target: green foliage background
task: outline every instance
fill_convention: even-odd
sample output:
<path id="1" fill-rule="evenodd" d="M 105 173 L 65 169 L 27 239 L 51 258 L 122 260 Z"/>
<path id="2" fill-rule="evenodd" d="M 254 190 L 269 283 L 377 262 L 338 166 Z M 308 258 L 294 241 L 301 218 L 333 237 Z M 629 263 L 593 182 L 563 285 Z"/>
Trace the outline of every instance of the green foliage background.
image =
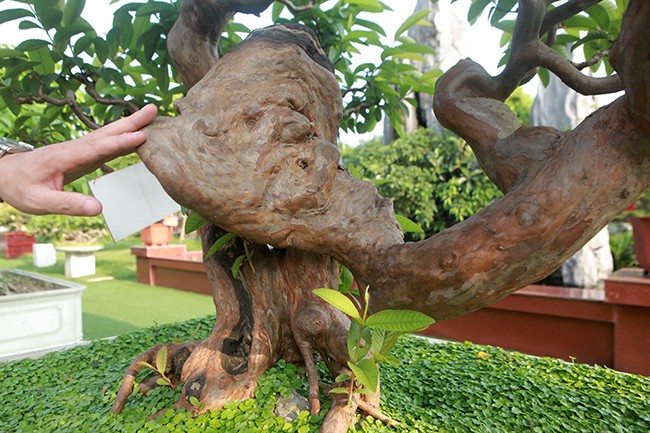
<path id="1" fill-rule="evenodd" d="M 421 129 L 414 133 L 384 146 L 379 137 L 353 148 L 347 148 L 342 155 L 346 165 L 363 167 L 364 177 L 375 182 L 381 195 L 392 198 L 396 214 L 401 214 L 418 223 L 424 230 L 426 234 L 407 234 L 412 241 L 438 232 L 473 215 L 502 194 L 481 170 L 469 146 L 460 138 L 450 133 L 438 134 L 430 129 Z"/>
<path id="2" fill-rule="evenodd" d="M 400 366 L 382 368 L 382 410 L 401 423 L 393 429 L 369 418 L 358 418 L 359 423 L 349 432 L 469 432 L 473 433 L 516 432 L 564 433 L 580 432 L 645 433 L 650 430 L 650 378 L 619 373 L 609 369 L 528 356 L 491 347 L 458 343 L 432 344 L 418 338 L 404 338 L 396 347 L 395 354 L 403 360 Z M 304 396 L 309 395 L 307 382 L 303 369 L 282 362 L 261 377 L 253 400 L 228 403 L 224 409 L 193 417 L 184 411 L 169 409 L 157 420 L 145 419 L 162 409 L 170 408 L 180 393 L 167 387 L 159 388 L 144 396 L 131 396 L 121 415 L 108 413 L 124 372 L 134 357 L 154 344 L 171 342 L 174 338 L 188 339 L 201 323 L 197 338 L 206 338 L 215 318 L 211 317 L 138 331 L 118 337 L 114 341 L 96 340 L 89 345 L 47 355 L 37 360 L 28 359 L 0 365 L 0 402 L 0 431 L 16 433 L 82 433 L 211 432 L 236 433 L 277 432 L 316 433 L 329 406 L 328 398 L 320 395 L 324 406 L 322 415 L 314 417 L 304 410 L 294 422 L 287 422 L 273 414 L 276 396 L 289 396 L 295 391 Z M 324 379 L 324 369 L 321 365 L 319 373 Z"/>

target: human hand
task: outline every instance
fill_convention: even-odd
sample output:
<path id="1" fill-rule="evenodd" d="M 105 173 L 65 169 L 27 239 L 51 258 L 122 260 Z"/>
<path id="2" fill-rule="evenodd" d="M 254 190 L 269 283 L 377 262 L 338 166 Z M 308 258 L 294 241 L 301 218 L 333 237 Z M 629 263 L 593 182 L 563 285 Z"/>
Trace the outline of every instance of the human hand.
<path id="1" fill-rule="evenodd" d="M 102 164 L 115 158 L 134 152 L 138 146 L 146 140 L 146 136 L 140 129 L 150 123 L 157 115 L 157 107 L 151 104 L 128 117 L 114 122 L 77 139 L 42 147 L 30 152 L 7 154 L 0 159 L 0 197 L 18 210 L 33 214 L 44 214 L 53 213 L 80 216 L 95 216 L 100 214 L 102 210 L 101 203 L 95 198 L 80 193 L 63 191 L 64 185 L 98 168 Z"/>

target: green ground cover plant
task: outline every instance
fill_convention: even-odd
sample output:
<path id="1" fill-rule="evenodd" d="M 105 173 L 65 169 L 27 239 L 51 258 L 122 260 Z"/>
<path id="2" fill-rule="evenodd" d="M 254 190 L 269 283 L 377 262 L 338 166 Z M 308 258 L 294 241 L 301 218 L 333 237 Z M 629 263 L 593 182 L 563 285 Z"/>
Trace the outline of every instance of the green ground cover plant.
<path id="1" fill-rule="evenodd" d="M 431 344 L 422 338 L 406 337 L 399 342 L 393 353 L 403 361 L 397 366 L 385 366 L 382 370 L 382 410 L 401 423 L 396 427 L 388 427 L 368 418 L 362 419 L 350 432 L 626 432 L 647 433 L 650 429 L 650 378 L 619 373 L 609 369 L 569 363 L 553 359 L 532 357 L 495 348 L 464 343 Z M 103 340 L 62 352 L 49 354 L 38 360 L 23 360 L 0 365 L 0 432 L 22 433 L 59 432 L 229 432 L 291 432 L 302 433 L 317 432 L 322 420 L 303 410 L 292 423 L 276 416 L 273 411 L 277 396 L 290 396 L 294 390 L 307 396 L 307 380 L 301 368 L 282 362 L 260 378 L 255 399 L 228 404 L 224 409 L 193 417 L 185 411 L 167 409 L 158 419 L 146 420 L 149 416 L 171 406 L 178 397 L 178 391 L 167 387 L 158 388 L 147 395 L 129 398 L 122 415 L 109 414 L 109 410 L 119 386 L 125 369 L 139 353 L 154 344 L 190 338 L 200 324 L 196 338 L 205 338 L 212 327 L 214 316 L 132 332 L 110 341 Z M 320 396 L 327 407 L 328 398 Z"/>

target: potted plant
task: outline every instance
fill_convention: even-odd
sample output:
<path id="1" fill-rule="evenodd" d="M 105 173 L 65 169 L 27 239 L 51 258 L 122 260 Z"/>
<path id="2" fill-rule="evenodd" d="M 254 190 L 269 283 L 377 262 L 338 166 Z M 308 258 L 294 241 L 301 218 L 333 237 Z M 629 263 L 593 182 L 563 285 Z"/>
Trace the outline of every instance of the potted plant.
<path id="1" fill-rule="evenodd" d="M 172 231 L 171 227 L 166 226 L 161 223 L 155 223 L 141 230 L 141 238 L 143 242 L 146 246 L 161 245 L 168 245 L 171 241 L 171 235 Z"/>
<path id="2" fill-rule="evenodd" d="M 82 325 L 81 296 L 86 286 L 16 269 L 0 269 L 0 357 L 8 357 L 35 351 L 50 350 L 76 343 L 82 339 Z"/>

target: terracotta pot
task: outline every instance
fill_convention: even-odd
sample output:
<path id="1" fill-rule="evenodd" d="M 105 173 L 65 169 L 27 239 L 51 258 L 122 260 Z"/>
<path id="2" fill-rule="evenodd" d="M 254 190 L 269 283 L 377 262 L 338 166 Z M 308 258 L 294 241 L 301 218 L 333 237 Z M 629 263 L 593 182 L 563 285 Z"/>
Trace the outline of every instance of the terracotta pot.
<path id="1" fill-rule="evenodd" d="M 141 231 L 141 238 L 144 244 L 148 246 L 159 245 L 168 245 L 171 241 L 172 229 L 162 224 L 154 224 L 148 227 L 147 227 Z"/>
<path id="2" fill-rule="evenodd" d="M 633 227 L 634 250 L 639 264 L 645 271 L 646 275 L 650 274 L 650 216 L 645 216 L 641 217 L 631 217 L 630 221 Z"/>

